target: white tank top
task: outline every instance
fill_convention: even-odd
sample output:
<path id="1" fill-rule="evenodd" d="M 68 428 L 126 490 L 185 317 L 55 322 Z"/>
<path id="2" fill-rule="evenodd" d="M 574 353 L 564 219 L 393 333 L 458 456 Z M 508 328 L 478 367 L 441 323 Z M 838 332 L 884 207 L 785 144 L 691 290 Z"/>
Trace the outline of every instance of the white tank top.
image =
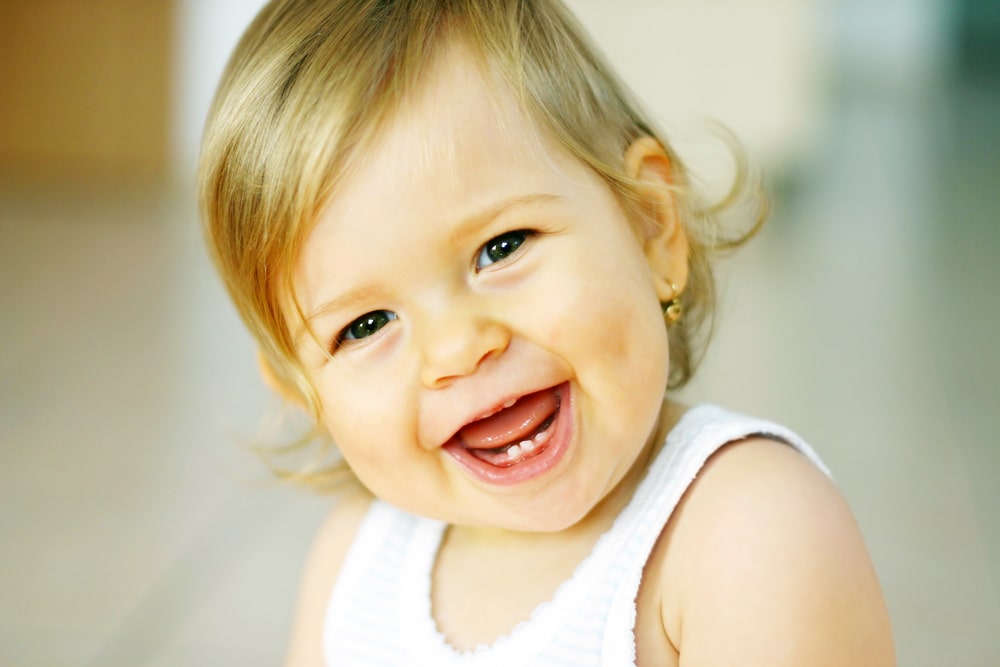
<path id="1" fill-rule="evenodd" d="M 326 663 L 332 667 L 497 667 L 588 666 L 619 667 L 635 664 L 635 604 L 642 572 L 657 539 L 682 496 L 709 457 L 725 444 L 758 434 L 787 443 L 811 459 L 825 474 L 830 474 L 812 449 L 792 432 L 776 424 L 732 413 L 708 404 L 690 408 L 675 425 L 630 502 L 569 579 L 559 587 L 552 599 L 536 608 L 531 617 L 492 644 L 463 653 L 448 645 L 431 616 L 431 575 L 445 526 L 442 522 L 413 516 L 375 500 L 361 525 L 336 582 L 325 619 L 324 636 Z"/>

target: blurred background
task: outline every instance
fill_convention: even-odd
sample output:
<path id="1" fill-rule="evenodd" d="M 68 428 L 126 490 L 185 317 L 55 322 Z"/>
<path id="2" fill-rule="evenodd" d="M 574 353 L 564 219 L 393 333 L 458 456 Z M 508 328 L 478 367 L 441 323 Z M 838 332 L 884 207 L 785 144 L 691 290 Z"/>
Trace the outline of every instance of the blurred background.
<path id="1" fill-rule="evenodd" d="M 269 483 L 266 470 L 246 447 L 276 405 L 255 376 L 253 349 L 205 258 L 193 198 L 193 175 L 203 117 L 226 56 L 261 0 L 0 0 L 0 666 L 276 665 L 282 657 L 301 560 L 330 500 Z M 705 122 L 713 118 L 733 128 L 768 175 L 775 201 L 774 219 L 755 242 L 720 266 L 723 304 L 714 343 L 685 400 L 717 402 L 786 423 L 815 443 L 859 518 L 889 602 L 901 665 L 1000 665 L 1000 416 L 1000 30 L 1000 2 L 990 0 L 572 0 L 570 5 L 710 189 L 725 179 L 729 162 Z"/>

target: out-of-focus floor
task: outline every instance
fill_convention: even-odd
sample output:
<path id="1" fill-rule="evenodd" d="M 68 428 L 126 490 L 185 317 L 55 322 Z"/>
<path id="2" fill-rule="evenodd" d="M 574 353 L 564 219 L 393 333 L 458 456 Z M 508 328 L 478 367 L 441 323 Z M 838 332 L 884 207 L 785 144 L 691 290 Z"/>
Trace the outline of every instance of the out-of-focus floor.
<path id="1" fill-rule="evenodd" d="M 3 187 L 0 196 L 0 666 L 84 666 L 278 665 L 288 629 L 298 567 L 328 500 L 265 484 L 263 470 L 242 447 L 271 403 L 256 377 L 251 346 L 206 262 L 188 196 Z M 724 265 L 722 317 L 702 373 L 686 392 L 688 400 L 710 400 L 786 422 L 816 444 L 860 519 L 889 602 L 901 665 L 1000 665 L 1000 451 L 996 439 L 1000 398 L 1000 187 L 1000 96 L 969 88 L 899 96 L 866 91 L 845 95 L 821 158 L 792 170 L 773 221 L 759 239 Z"/>

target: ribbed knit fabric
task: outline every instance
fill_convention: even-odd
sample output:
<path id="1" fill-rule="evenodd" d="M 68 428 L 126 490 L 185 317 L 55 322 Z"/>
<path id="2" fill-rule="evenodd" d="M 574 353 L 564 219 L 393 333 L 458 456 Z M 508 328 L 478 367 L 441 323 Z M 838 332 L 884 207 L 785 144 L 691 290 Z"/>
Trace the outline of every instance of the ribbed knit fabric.
<path id="1" fill-rule="evenodd" d="M 508 635 L 468 653 L 453 649 L 437 629 L 431 613 L 431 574 L 445 526 L 440 522 L 412 516 L 376 500 L 362 523 L 335 586 L 325 621 L 324 639 L 327 664 L 333 667 L 544 667 L 620 667 L 635 664 L 635 602 L 644 565 L 676 505 L 708 458 L 723 445 L 754 435 L 767 436 L 793 446 L 829 475 L 822 462 L 807 444 L 790 431 L 776 424 L 732 413 L 715 406 L 703 405 L 689 409 L 674 427 L 627 506 L 568 580 L 562 584 L 551 600 L 541 605 Z"/>

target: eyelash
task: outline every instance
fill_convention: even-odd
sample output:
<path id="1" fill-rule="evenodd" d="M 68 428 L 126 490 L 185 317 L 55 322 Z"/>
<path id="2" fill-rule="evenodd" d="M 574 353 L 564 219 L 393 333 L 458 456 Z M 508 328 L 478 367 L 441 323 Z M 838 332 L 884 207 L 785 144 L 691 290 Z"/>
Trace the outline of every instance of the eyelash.
<path id="1" fill-rule="evenodd" d="M 352 341 L 358 341 L 372 336 L 398 317 L 394 312 L 386 310 L 375 310 L 367 313 L 356 319 L 339 332 L 334 342 L 333 351 Z M 365 327 L 371 330 L 361 335 L 354 331 L 355 327 Z"/>
<path id="2" fill-rule="evenodd" d="M 503 233 L 491 239 L 481 247 L 476 256 L 474 265 L 477 273 L 489 266 L 502 262 L 518 252 L 528 239 L 534 236 L 535 232 L 523 229 L 519 229 Z M 495 259 L 488 256 L 493 248 L 506 253 L 501 257 Z M 504 249 L 503 245 L 514 244 L 512 248 Z M 482 260 L 489 258 L 489 264 L 483 264 Z M 514 242 L 512 237 L 520 237 Z"/>
<path id="3" fill-rule="evenodd" d="M 532 231 L 522 229 L 509 231 L 492 238 L 479 249 L 474 262 L 474 268 L 477 273 L 488 267 L 506 260 L 519 251 L 527 240 L 536 234 Z M 332 345 L 331 354 L 341 347 L 370 337 L 398 318 L 397 314 L 388 310 L 373 310 L 354 320 L 338 333 Z M 490 260 L 488 264 L 483 264 L 484 259 Z"/>

